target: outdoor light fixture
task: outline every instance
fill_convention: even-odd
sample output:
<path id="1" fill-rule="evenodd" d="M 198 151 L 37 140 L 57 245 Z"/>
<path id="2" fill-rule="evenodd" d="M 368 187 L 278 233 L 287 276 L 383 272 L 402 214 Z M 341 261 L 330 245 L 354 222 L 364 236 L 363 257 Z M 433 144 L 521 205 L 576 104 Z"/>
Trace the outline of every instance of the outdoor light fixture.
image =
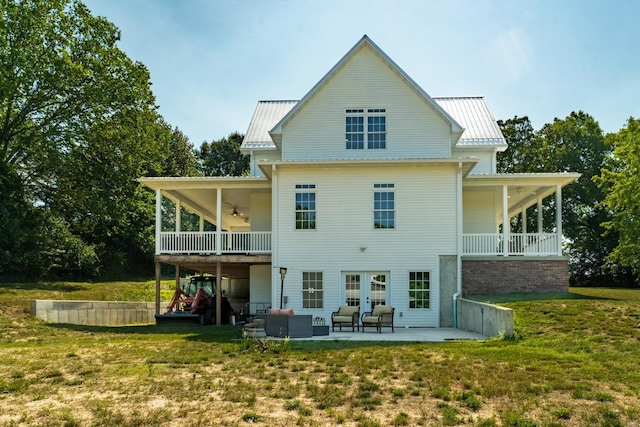
<path id="1" fill-rule="evenodd" d="M 287 272 L 287 268 L 283 267 L 280 267 L 279 270 L 281 278 L 281 285 L 280 304 L 280 309 L 283 309 L 283 298 L 284 280 Z"/>
<path id="2" fill-rule="evenodd" d="M 237 212 L 236 208 L 234 208 L 232 214 L 233 217 L 237 217 L 238 215 L 238 210 Z"/>

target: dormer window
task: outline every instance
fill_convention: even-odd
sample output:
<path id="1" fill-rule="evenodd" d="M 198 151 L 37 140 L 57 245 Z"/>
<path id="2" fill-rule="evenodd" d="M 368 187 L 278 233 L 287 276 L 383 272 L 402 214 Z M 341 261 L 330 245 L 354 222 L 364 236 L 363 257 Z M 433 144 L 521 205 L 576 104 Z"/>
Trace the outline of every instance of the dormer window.
<path id="1" fill-rule="evenodd" d="M 366 134 L 366 149 L 382 149 L 386 148 L 386 109 L 370 108 L 368 109 L 346 109 L 345 127 L 346 145 L 346 149 L 365 149 L 365 132 Z M 365 122 L 366 124 L 366 133 L 365 130 Z"/>

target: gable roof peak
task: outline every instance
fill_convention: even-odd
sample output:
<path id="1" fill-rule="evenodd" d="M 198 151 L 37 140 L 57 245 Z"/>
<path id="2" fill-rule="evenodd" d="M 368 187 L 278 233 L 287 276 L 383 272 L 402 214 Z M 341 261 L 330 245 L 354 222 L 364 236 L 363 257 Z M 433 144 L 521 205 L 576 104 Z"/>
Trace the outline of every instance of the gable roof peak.
<path id="1" fill-rule="evenodd" d="M 310 99 L 342 68 L 363 46 L 367 45 L 373 50 L 375 54 L 385 62 L 410 86 L 424 99 L 426 103 L 432 107 L 449 125 L 456 141 L 464 131 L 463 127 L 447 112 L 435 101 L 379 47 L 365 34 L 323 77 L 318 83 L 312 87 L 312 88 L 269 132 L 274 141 L 278 141 L 282 132 L 282 128 L 299 110 L 303 108 Z"/>

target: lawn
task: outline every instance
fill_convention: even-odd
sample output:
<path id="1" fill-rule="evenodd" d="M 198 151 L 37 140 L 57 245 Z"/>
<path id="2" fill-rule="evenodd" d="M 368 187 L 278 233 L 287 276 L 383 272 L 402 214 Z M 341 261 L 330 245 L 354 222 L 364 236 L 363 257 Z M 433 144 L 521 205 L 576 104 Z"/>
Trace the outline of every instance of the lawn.
<path id="1" fill-rule="evenodd" d="M 27 315 L 29 299 L 153 300 L 153 282 L 0 284 L 0 426 L 115 426 L 307 425 L 382 426 L 418 425 L 533 426 L 640 426 L 640 290 L 572 288 L 567 294 L 508 295 L 487 300 L 516 310 L 516 338 L 440 344 L 415 343 L 311 342 L 231 342 L 237 335 L 235 327 L 158 328 L 152 324 L 115 328 L 46 324 Z M 165 283 L 166 292 L 170 292 L 171 283 Z"/>

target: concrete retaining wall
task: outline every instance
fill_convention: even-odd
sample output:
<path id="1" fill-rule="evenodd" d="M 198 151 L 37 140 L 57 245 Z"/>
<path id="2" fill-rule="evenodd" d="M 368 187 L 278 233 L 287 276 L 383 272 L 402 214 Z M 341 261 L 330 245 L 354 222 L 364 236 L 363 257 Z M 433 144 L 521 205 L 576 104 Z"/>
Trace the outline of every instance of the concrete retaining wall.
<path id="1" fill-rule="evenodd" d="M 514 335 L 514 313 L 512 309 L 507 308 L 485 303 L 459 298 L 457 301 L 457 327 L 460 329 L 481 334 L 488 337 L 498 336 L 502 335 L 510 337 Z"/>
<path id="2" fill-rule="evenodd" d="M 49 300 L 31 300 L 30 305 L 30 313 L 36 317 L 51 323 L 62 323 L 82 325 L 107 326 L 116 326 L 155 323 L 155 302 L 123 302 L 89 301 Z"/>

